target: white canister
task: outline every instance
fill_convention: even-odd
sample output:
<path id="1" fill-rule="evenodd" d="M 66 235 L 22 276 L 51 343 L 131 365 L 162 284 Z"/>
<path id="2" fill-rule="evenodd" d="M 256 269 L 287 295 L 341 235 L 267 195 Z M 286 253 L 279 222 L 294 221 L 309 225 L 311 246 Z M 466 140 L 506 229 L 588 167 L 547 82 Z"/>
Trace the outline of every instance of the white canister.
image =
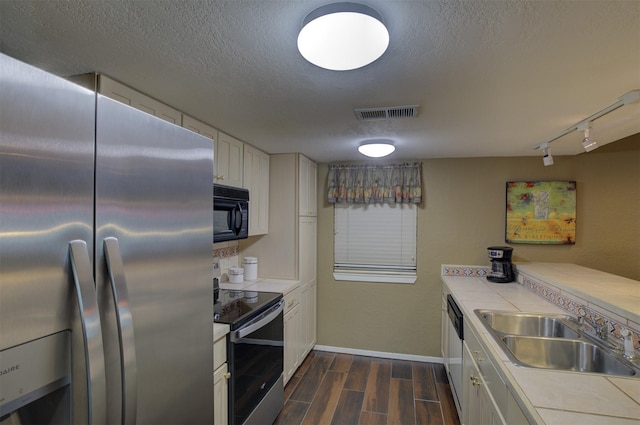
<path id="1" fill-rule="evenodd" d="M 228 274 L 230 284 L 231 283 L 242 283 L 244 280 L 244 269 L 240 267 L 230 267 L 227 274 Z"/>
<path id="2" fill-rule="evenodd" d="M 244 279 L 247 281 L 252 281 L 257 280 L 257 275 L 258 261 L 257 257 L 244 257 L 243 261 L 244 273 Z"/>

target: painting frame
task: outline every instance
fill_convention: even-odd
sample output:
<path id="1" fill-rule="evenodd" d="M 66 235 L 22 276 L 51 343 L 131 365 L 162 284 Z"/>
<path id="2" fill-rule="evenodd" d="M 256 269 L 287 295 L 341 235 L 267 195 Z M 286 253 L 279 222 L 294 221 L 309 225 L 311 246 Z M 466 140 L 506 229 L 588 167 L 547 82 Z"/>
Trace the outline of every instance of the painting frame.
<path id="1" fill-rule="evenodd" d="M 574 245 L 576 241 L 576 181 L 511 181 L 506 184 L 505 242 L 515 244 L 562 245 Z"/>

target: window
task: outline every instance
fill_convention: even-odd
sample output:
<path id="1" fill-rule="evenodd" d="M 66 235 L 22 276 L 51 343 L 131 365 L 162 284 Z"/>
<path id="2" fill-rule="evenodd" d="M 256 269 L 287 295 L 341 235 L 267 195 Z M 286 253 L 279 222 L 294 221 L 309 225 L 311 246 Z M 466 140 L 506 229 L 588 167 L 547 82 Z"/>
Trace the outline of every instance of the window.
<path id="1" fill-rule="evenodd" d="M 387 203 L 383 204 L 334 204 L 334 246 L 335 250 L 334 279 L 341 280 L 404 283 L 414 283 L 416 279 L 416 249 L 417 205 L 408 203 Z"/>

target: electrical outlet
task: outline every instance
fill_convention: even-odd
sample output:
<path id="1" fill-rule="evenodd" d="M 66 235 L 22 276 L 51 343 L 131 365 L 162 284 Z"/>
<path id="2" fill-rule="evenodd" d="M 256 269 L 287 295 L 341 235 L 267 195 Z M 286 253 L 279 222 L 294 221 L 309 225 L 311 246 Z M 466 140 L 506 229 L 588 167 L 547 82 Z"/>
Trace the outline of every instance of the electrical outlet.
<path id="1" fill-rule="evenodd" d="M 214 257 L 213 266 L 213 277 L 221 278 L 221 273 L 222 273 L 220 265 L 220 258 L 216 257 Z"/>

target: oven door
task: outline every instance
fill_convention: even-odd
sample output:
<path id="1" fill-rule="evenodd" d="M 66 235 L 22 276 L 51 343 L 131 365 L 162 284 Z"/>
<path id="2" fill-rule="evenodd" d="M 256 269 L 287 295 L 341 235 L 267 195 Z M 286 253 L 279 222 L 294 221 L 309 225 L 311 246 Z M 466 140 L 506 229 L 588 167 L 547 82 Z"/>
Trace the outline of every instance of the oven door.
<path id="1" fill-rule="evenodd" d="M 232 330 L 230 334 L 229 354 L 228 358 L 231 371 L 230 386 L 229 409 L 233 425 L 257 423 L 272 423 L 282 409 L 284 396 L 282 375 L 283 371 L 284 336 L 283 321 L 284 299 L 280 301 L 237 329 Z"/>

